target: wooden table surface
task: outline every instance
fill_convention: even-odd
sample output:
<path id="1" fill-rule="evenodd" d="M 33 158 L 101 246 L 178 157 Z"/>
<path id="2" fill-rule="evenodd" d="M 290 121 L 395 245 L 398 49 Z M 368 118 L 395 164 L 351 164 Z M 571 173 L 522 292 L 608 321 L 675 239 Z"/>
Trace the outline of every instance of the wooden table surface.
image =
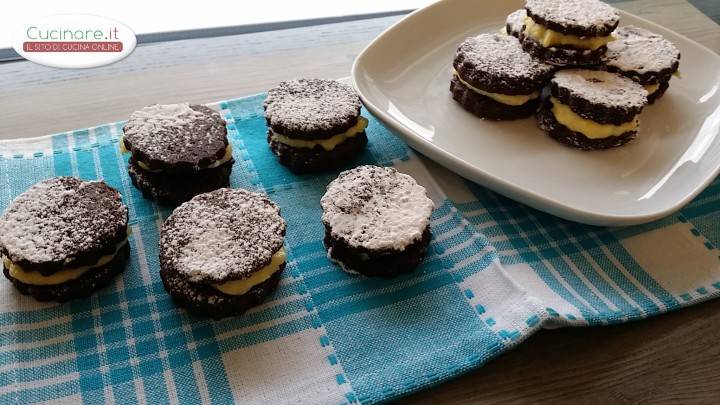
<path id="1" fill-rule="evenodd" d="M 237 97 L 263 91 L 282 80 L 298 76 L 339 77 L 348 76 L 354 56 L 380 32 L 396 21 L 398 16 L 377 19 L 224 37 L 187 40 L 141 46 L 126 60 L 109 66 L 87 70 L 56 70 L 21 61 L 0 65 L 0 139 L 37 136 L 124 119 L 140 106 L 153 103 L 188 102 L 201 103 Z M 401 400 L 405 404 L 460 404 L 522 402 L 585 403 L 672 401 L 710 403 L 720 403 L 720 299 L 653 319 L 625 325 L 599 328 L 562 329 L 538 333 L 515 349 L 478 370 L 452 381 Z M 615 2 L 617 7 L 656 22 L 691 38 L 720 53 L 720 27 L 710 16 L 720 19 L 720 0 L 635 0 Z"/>

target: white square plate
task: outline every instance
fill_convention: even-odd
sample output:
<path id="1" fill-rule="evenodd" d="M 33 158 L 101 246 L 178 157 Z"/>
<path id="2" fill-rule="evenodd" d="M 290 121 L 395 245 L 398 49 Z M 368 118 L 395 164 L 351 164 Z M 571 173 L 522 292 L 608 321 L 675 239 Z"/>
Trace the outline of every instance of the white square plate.
<path id="1" fill-rule="evenodd" d="M 673 77 L 668 93 L 654 104 L 643 109 L 639 137 L 626 146 L 608 151 L 583 152 L 559 144 L 537 129 L 534 118 L 500 123 L 481 120 L 465 111 L 453 101 L 449 89 L 452 61 L 457 47 L 466 37 L 485 32 L 495 32 L 503 27 L 507 14 L 523 6 L 524 1 L 488 0 L 443 0 L 411 14 L 380 35 L 356 59 L 352 73 L 353 84 L 368 109 L 421 153 L 467 178 L 525 204 L 567 219 L 590 224 L 622 226 L 646 222 L 663 217 L 681 208 L 713 180 L 720 170 L 720 56 L 699 44 L 653 23 L 621 11 L 621 25 L 636 25 L 663 35 L 680 49 L 682 78 Z"/>

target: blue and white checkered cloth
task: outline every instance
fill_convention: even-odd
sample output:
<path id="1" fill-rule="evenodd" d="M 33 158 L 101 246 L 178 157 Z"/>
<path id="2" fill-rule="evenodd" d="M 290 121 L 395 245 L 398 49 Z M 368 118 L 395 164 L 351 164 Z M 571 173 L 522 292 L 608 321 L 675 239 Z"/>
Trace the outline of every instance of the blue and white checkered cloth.
<path id="1" fill-rule="evenodd" d="M 390 280 L 370 279 L 346 274 L 328 261 L 322 243 L 323 230 L 319 200 L 336 173 L 296 176 L 277 163 L 267 146 L 261 95 L 217 104 L 227 120 L 236 161 L 231 180 L 232 186 L 267 192 L 280 206 L 288 225 L 287 239 L 288 265 L 276 294 L 244 316 L 214 321 L 189 315 L 173 305 L 158 275 L 158 228 L 169 212 L 144 199 L 127 178 L 126 160 L 117 147 L 122 122 L 41 138 L 0 143 L 0 210 L 33 183 L 55 175 L 71 175 L 89 179 L 101 178 L 120 191 L 130 209 L 132 254 L 128 268 L 116 282 L 87 299 L 64 304 L 40 303 L 19 294 L 8 282 L 0 282 L 0 403 L 24 403 L 52 400 L 65 402 L 122 403 L 376 403 L 427 387 L 482 365 L 544 327 L 603 325 L 642 319 L 720 295 L 720 180 L 716 182 L 681 212 L 649 225 L 620 229 L 597 228 L 564 221 L 508 200 L 433 165 L 431 170 L 402 142 L 372 118 L 368 127 L 369 147 L 354 164 L 393 165 L 425 185 L 437 206 L 432 219 L 433 238 L 426 260 L 415 273 Z"/>

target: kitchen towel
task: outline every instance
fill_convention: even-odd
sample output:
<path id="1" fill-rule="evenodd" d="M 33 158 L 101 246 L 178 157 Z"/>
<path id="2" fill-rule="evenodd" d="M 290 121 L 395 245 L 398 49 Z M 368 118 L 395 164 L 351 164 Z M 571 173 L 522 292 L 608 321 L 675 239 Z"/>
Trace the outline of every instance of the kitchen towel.
<path id="1" fill-rule="evenodd" d="M 7 280 L 0 282 L 0 403 L 27 403 L 43 401 L 102 403 L 378 403 L 430 386 L 478 367 L 516 345 L 540 328 L 613 324 L 650 317 L 718 296 L 720 287 L 720 181 L 716 181 L 682 211 L 657 222 L 629 228 L 599 228 L 565 221 L 505 198 L 424 161 L 372 117 L 367 131 L 370 143 L 364 154 L 347 167 L 363 164 L 390 165 L 413 176 L 426 187 L 436 205 L 431 224 L 433 236 L 426 259 L 416 272 L 390 280 L 365 278 L 344 273 L 325 256 L 319 199 L 337 172 L 297 176 L 279 164 L 267 146 L 262 104 L 264 94 L 215 104 L 226 118 L 235 161 L 230 185 L 267 193 L 280 207 L 288 225 L 286 241 L 288 264 L 276 294 L 243 316 L 216 321 L 190 315 L 173 305 L 158 275 L 158 231 L 170 211 L 144 199 L 127 178 L 127 158 L 118 148 L 122 122 L 39 138 L 0 143 L 0 211 L 15 197 L 40 179 L 59 175 L 104 180 L 121 192 L 130 212 L 132 258 L 122 277 L 90 298 L 62 304 L 37 302 L 18 293 Z"/>

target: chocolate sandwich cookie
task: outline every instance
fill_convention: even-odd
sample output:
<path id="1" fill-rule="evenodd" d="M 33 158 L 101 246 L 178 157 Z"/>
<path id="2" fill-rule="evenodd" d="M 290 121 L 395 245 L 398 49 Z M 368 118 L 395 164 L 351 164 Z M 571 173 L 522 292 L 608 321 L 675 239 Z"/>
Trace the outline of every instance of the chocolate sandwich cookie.
<path id="1" fill-rule="evenodd" d="M 244 190 L 223 188 L 197 196 L 177 208 L 162 225 L 160 239 L 160 274 L 166 289 L 176 303 L 191 312 L 216 318 L 238 315 L 259 304 L 276 288 L 285 265 L 285 251 L 283 246 L 286 225 L 280 214 L 280 209 L 265 195 Z"/>
<path id="2" fill-rule="evenodd" d="M 336 262 L 347 272 L 380 277 L 392 277 L 413 271 L 423 259 L 431 238 L 430 225 L 433 203 L 427 196 L 425 189 L 410 176 L 399 172 L 394 168 L 371 166 L 361 166 L 342 173 L 328 185 L 326 193 L 321 199 L 325 232 L 324 242 L 330 259 Z"/>
<path id="3" fill-rule="evenodd" d="M 526 5 L 527 18 L 525 20 L 524 28 L 519 37 L 523 47 L 526 51 L 548 63 L 561 66 L 598 64 L 602 56 L 606 51 L 608 43 L 613 40 L 611 34 L 619 22 L 619 15 L 616 9 L 607 4 L 597 0 L 527 0 Z"/>
<path id="4" fill-rule="evenodd" d="M 527 14 L 525 9 L 519 9 L 509 15 L 506 20 L 506 24 L 505 31 L 507 34 L 518 38 L 520 34 L 524 28 L 525 21 Z"/>
<path id="5" fill-rule="evenodd" d="M 283 82 L 276 87 L 269 90 L 264 104 L 268 133 L 267 139 L 271 150 L 278 158 L 281 163 L 297 173 L 316 172 L 338 168 L 358 156 L 363 150 L 368 141 L 365 131 L 369 121 L 360 115 L 361 105 L 360 99 L 350 87 L 334 80 L 314 79 L 297 79 Z"/>
<path id="6" fill-rule="evenodd" d="M 117 191 L 101 181 L 85 181 L 70 177 L 55 177 L 36 184 L 14 199 L 0 218 L 0 252 L 5 276 L 24 294 L 30 295 L 40 301 L 66 301 L 70 299 L 88 296 L 111 281 L 113 277 L 123 271 L 129 254 L 128 238 L 128 210 Z"/>
<path id="7" fill-rule="evenodd" d="M 496 34 L 482 34 L 475 37 L 468 38 L 458 47 L 453 64 L 453 76 L 449 87 L 453 97 L 463 108 L 479 117 L 491 120 L 509 120 L 529 117 L 535 112 L 539 104 L 540 91 L 552 74 L 554 67 L 544 63 L 524 52 L 518 40 L 511 36 Z"/>
<path id="8" fill-rule="evenodd" d="M 232 149 L 228 142 L 225 122 L 218 112 L 202 105 L 177 104 L 161 105 L 155 104 L 134 112 L 123 128 L 124 135 L 120 146 L 131 153 L 128 171 L 134 185 L 141 190 L 144 196 L 165 205 L 176 205 L 188 200 L 198 194 L 228 186 L 233 163 Z"/>
<path id="9" fill-rule="evenodd" d="M 606 70 L 617 73 L 627 77 L 644 86 L 649 93 L 647 101 L 651 104 L 663 95 L 668 88 L 670 79 L 678 71 L 680 56 L 680 51 L 669 41 L 659 35 L 635 26 L 620 27 L 613 34 L 617 39 L 608 44 L 608 49 L 603 58 L 603 65 Z"/>
<path id="10" fill-rule="evenodd" d="M 556 140 L 566 145 L 585 150 L 605 149 L 623 145 L 636 137 L 639 125 L 639 115 L 646 103 L 647 91 L 639 84 L 625 77 L 611 72 L 576 69 L 558 71 L 550 82 L 550 97 L 544 101 L 538 113 L 538 126 Z"/>

